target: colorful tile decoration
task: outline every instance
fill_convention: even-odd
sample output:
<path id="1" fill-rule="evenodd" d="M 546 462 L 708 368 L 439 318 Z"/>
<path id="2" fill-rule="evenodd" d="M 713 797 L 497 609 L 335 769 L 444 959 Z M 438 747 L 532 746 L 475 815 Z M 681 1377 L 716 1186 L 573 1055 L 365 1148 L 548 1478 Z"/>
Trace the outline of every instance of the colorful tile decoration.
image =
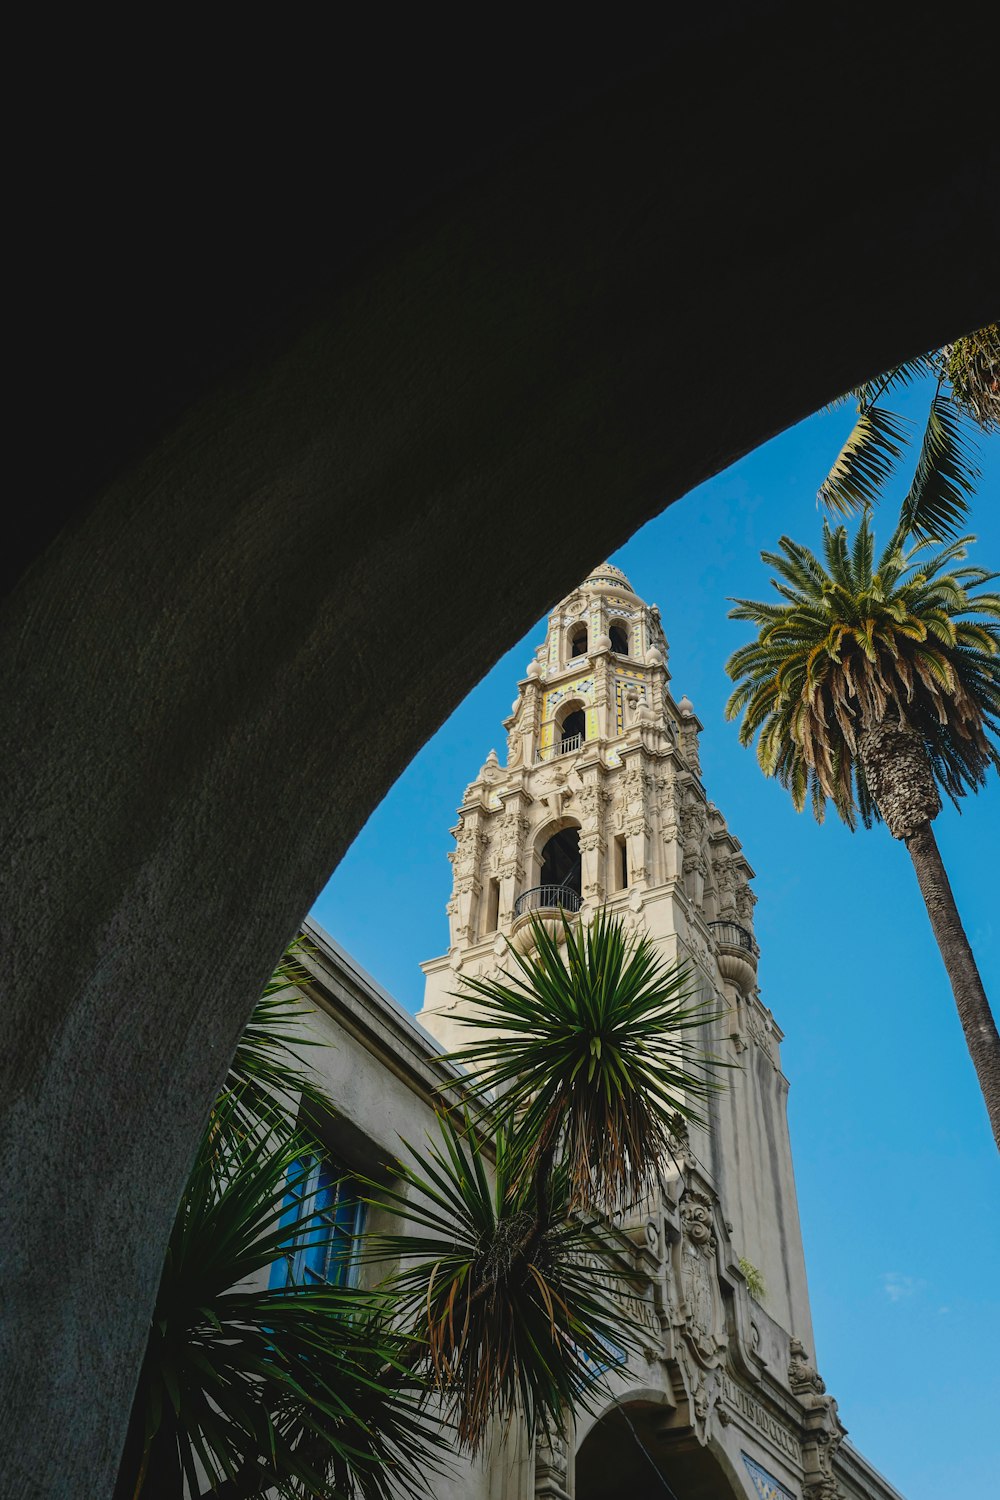
<path id="1" fill-rule="evenodd" d="M 743 1452 L 742 1459 L 760 1500 L 795 1500 L 795 1496 L 753 1459 Z"/>
<path id="2" fill-rule="evenodd" d="M 616 676 L 615 688 L 616 698 L 616 731 L 619 736 L 624 732 L 624 689 L 631 684 L 642 689 L 645 681 L 646 673 L 642 671 L 636 671 L 626 676 Z"/>
<path id="3" fill-rule="evenodd" d="M 586 739 L 595 741 L 598 737 L 598 721 L 596 708 L 588 707 L 586 711 Z"/>
<path id="4" fill-rule="evenodd" d="M 561 700 L 570 696 L 577 696 L 583 698 L 585 702 L 593 702 L 594 680 L 593 676 L 572 680 L 556 689 L 546 692 L 543 703 L 543 716 L 546 720 L 551 717 Z"/>

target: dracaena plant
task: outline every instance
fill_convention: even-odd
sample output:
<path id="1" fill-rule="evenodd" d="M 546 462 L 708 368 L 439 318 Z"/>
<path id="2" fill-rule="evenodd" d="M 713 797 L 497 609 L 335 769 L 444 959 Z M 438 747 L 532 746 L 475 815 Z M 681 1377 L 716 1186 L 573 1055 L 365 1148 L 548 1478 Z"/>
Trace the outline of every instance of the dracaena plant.
<path id="1" fill-rule="evenodd" d="M 567 1416 L 597 1398 L 600 1374 L 633 1347 L 640 1333 L 622 1309 L 628 1290 L 628 1263 L 608 1215 L 641 1199 L 657 1182 L 682 1119 L 694 1119 L 714 1087 L 715 1066 L 698 1045 L 699 1033 L 715 1014 L 696 998 L 688 972 L 663 962 L 648 939 L 627 936 L 619 917 L 603 912 L 579 929 L 566 920 L 555 935 L 532 917 L 533 948 L 527 955 L 512 949 L 506 978 L 466 980 L 462 990 L 462 1020 L 481 1037 L 449 1056 L 468 1069 L 466 1087 L 479 1109 L 457 1123 L 442 1111 L 439 1139 L 404 1165 L 400 1187 L 379 1197 L 406 1229 L 373 1242 L 374 1253 L 401 1262 L 390 1283 L 409 1308 L 414 1358 L 423 1358 L 456 1423 L 460 1441 L 477 1450 L 494 1422 L 522 1415 L 530 1432 L 561 1430 Z"/>
<path id="2" fill-rule="evenodd" d="M 569 1173 L 564 1163 L 549 1163 L 541 1178 L 524 1175 L 516 1142 L 503 1126 L 485 1135 L 467 1112 L 458 1122 L 441 1113 L 438 1140 L 419 1150 L 409 1146 L 397 1187 L 378 1196 L 404 1230 L 370 1238 L 369 1254 L 399 1263 L 387 1284 L 402 1301 L 405 1323 L 414 1333 L 413 1355 L 425 1357 L 461 1442 L 476 1453 L 495 1422 L 524 1419 L 529 1437 L 562 1429 L 567 1414 L 591 1406 L 601 1389 L 599 1375 L 637 1345 L 639 1330 L 621 1308 L 629 1287 L 628 1268 L 613 1237 L 595 1216 L 570 1211 Z"/>
<path id="3" fill-rule="evenodd" d="M 612 1212 L 637 1201 L 652 1189 L 665 1162 L 676 1117 L 702 1122 L 702 1107 L 719 1084 L 717 1073 L 727 1065 L 706 1054 L 699 1035 L 717 1014 L 698 997 L 689 969 L 665 962 L 647 936 L 627 935 L 619 917 L 602 909 L 589 924 L 575 925 L 565 918 L 555 935 L 533 917 L 533 951 L 526 955 L 510 949 L 510 972 L 498 978 L 470 978 L 464 982 L 458 1022 L 481 1035 L 449 1055 L 471 1071 L 478 1095 L 492 1094 L 492 1113 L 509 1128 L 517 1120 L 517 1138 L 529 1169 L 557 1154 L 566 1167 L 573 1204 L 590 1203 Z"/>
<path id="4" fill-rule="evenodd" d="M 464 1087 L 479 1107 L 455 1120 L 442 1110 L 437 1141 L 397 1166 L 395 1185 L 370 1183 L 372 1198 L 394 1218 L 392 1233 L 365 1237 L 364 1263 L 390 1258 L 395 1266 L 372 1291 L 336 1286 L 262 1287 L 263 1274 L 288 1250 L 288 1176 L 317 1146 L 294 1125 L 298 1097 L 322 1112 L 334 1110 L 301 1063 L 300 1005 L 290 988 L 309 979 L 292 953 L 265 992 L 210 1120 L 173 1229 L 115 1500 L 173 1500 L 183 1492 L 231 1500 L 257 1494 L 371 1499 L 430 1490 L 450 1423 L 460 1444 L 477 1452 L 495 1423 L 523 1417 L 531 1434 L 563 1429 L 567 1416 L 596 1399 L 601 1375 L 635 1345 L 639 1333 L 624 1309 L 631 1283 L 623 1244 L 593 1205 L 623 1205 L 655 1183 L 679 1116 L 693 1117 L 713 1084 L 687 1033 L 709 1019 L 680 973 L 661 964 L 648 942 L 627 940 L 617 920 L 601 916 L 581 935 L 566 927 L 566 955 L 538 924 L 536 956 L 519 960 L 513 985 L 470 989 L 478 1021 L 518 1032 L 517 1051 L 472 1051 Z M 501 1109 L 486 1100 L 497 1084 L 505 1088 Z"/>

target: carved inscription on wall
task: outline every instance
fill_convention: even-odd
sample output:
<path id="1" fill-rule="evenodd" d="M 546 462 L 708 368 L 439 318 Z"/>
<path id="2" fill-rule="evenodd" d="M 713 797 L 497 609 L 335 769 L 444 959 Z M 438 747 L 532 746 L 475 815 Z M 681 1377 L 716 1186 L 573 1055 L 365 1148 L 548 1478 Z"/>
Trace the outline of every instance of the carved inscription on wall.
<path id="1" fill-rule="evenodd" d="M 802 1459 L 800 1446 L 795 1436 L 757 1400 L 740 1386 L 727 1374 L 723 1374 L 721 1382 L 721 1394 L 724 1405 L 737 1413 L 773 1442 L 776 1447 L 794 1460 L 801 1467 Z"/>

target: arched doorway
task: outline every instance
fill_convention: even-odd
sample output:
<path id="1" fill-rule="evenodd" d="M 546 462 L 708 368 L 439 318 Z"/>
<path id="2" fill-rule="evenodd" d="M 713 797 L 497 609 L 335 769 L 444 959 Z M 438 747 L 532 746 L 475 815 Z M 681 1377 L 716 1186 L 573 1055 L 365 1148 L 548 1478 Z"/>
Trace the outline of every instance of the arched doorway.
<path id="1" fill-rule="evenodd" d="M 626 1495 L 632 1500 L 724 1500 L 744 1500 L 743 1492 L 734 1484 L 715 1455 L 690 1434 L 681 1439 L 664 1430 L 665 1407 L 650 1400 L 636 1400 L 616 1406 L 594 1425 L 575 1455 L 575 1500 L 617 1500 Z"/>

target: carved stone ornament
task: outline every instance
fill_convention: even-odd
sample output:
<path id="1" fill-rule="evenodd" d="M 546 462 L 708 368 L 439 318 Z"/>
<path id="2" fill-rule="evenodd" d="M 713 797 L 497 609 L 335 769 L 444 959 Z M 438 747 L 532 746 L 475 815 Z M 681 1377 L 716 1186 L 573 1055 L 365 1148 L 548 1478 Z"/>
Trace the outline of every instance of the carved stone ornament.
<path id="1" fill-rule="evenodd" d="M 805 1394 L 823 1396 L 826 1390 L 825 1383 L 819 1375 L 815 1367 L 810 1363 L 803 1344 L 800 1340 L 793 1338 L 790 1342 L 790 1361 L 788 1369 L 788 1378 L 790 1387 L 793 1393 L 801 1398 Z"/>
<path id="2" fill-rule="evenodd" d="M 491 783 L 500 778 L 501 770 L 495 748 L 491 749 L 481 770 L 479 779 Z"/>
<path id="3" fill-rule="evenodd" d="M 716 1364 L 724 1345 L 724 1317 L 716 1263 L 717 1238 L 715 1233 L 712 1202 L 708 1195 L 690 1186 L 679 1205 L 683 1231 L 679 1245 L 682 1301 L 686 1338 L 702 1364 Z"/>
<path id="4" fill-rule="evenodd" d="M 567 1444 L 563 1437 L 556 1433 L 540 1434 L 536 1442 L 535 1453 L 534 1500 L 568 1500 L 568 1474 L 569 1458 Z"/>
<path id="5" fill-rule="evenodd" d="M 777 1067 L 776 1040 L 769 1021 L 761 1007 L 751 1000 L 746 1007 L 747 1030 L 753 1043 L 761 1050 L 775 1068 Z"/>
<path id="6" fill-rule="evenodd" d="M 847 1431 L 839 1420 L 837 1401 L 826 1393 L 826 1385 L 809 1359 L 801 1340 L 793 1338 L 790 1343 L 789 1386 L 804 1410 L 802 1453 L 804 1472 L 803 1494 L 806 1500 L 841 1500 L 842 1493 L 835 1476 L 833 1461 Z"/>
<path id="7" fill-rule="evenodd" d="M 735 898 L 737 913 L 743 925 L 748 926 L 752 925 L 757 898 L 745 878 L 737 886 Z"/>

